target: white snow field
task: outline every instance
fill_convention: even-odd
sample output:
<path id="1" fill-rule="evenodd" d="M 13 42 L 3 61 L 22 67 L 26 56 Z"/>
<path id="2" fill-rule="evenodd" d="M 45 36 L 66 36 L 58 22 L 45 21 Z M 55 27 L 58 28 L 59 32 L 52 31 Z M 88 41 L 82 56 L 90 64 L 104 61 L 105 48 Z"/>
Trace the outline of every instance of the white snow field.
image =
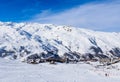
<path id="1" fill-rule="evenodd" d="M 120 68 L 120 64 L 116 65 L 113 66 L 115 67 L 110 69 L 105 68 L 101 68 L 97 69 L 92 66 L 88 64 L 83 63 L 73 64 L 61 64 L 59 63 L 55 65 L 47 63 L 35 64 L 30 64 L 24 63 L 14 60 L 15 61 L 4 59 L 0 59 L 0 82 L 120 82 L 120 70 L 117 68 Z M 107 74 L 108 74 L 108 76 L 104 75 Z M 119 67 L 116 67 L 117 66 Z"/>
<path id="2" fill-rule="evenodd" d="M 104 66 L 99 66 L 98 62 L 91 62 L 87 63 L 85 62 L 81 62 L 74 64 L 58 63 L 54 65 L 54 64 L 45 63 L 33 64 L 29 64 L 21 62 L 25 60 L 29 56 L 30 59 L 30 56 L 34 55 L 33 58 L 35 57 L 35 54 L 41 56 L 40 54 L 44 52 L 45 53 L 44 55 L 46 56 L 51 54 L 48 53 L 52 52 L 52 55 L 57 56 L 55 55 L 62 57 L 66 53 L 72 52 L 76 52 L 80 53 L 80 57 L 86 55 L 86 53 L 92 54 L 95 57 L 99 57 L 100 54 L 101 59 L 107 56 L 109 60 L 110 59 L 120 58 L 120 33 L 111 32 L 113 33 L 111 33 L 95 31 L 73 27 L 67 26 L 58 26 L 51 24 L 28 23 L 20 23 L 4 22 L 0 22 L 0 82 L 120 82 L 120 63 L 112 64 L 114 65 Z M 70 57 L 72 56 L 74 57 L 70 59 L 77 59 L 77 57 L 73 56 L 73 53 Z M 78 60 L 80 59 L 78 56 Z"/>

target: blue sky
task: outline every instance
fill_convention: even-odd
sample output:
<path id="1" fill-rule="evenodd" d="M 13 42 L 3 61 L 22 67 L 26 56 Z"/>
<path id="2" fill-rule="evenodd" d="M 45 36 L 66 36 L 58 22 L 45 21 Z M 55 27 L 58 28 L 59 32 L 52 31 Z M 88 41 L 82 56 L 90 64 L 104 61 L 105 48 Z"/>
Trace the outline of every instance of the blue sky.
<path id="1" fill-rule="evenodd" d="M 0 21 L 5 21 L 5 22 L 9 21 L 16 22 L 34 22 L 47 23 L 51 23 L 61 25 L 69 25 L 78 27 L 91 29 L 95 30 L 106 31 L 113 31 L 120 32 L 120 0 L 0 0 Z"/>
<path id="2" fill-rule="evenodd" d="M 33 16 L 39 13 L 39 14 L 43 12 L 45 10 L 51 10 L 52 13 L 61 12 L 68 9 L 72 8 L 78 5 L 79 5 L 93 1 L 97 1 L 95 0 L 0 0 L 0 9 L 1 11 L 0 16 L 0 20 L 3 21 L 16 21 L 14 22 L 24 21 L 29 19 Z"/>

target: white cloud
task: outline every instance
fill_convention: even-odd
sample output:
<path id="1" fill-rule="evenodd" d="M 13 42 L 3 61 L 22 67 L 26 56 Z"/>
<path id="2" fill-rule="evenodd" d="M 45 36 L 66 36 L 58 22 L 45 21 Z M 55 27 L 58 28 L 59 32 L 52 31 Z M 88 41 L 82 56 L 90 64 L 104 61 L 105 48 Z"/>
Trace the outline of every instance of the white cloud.
<path id="1" fill-rule="evenodd" d="M 33 19 L 31 19 L 31 21 L 36 22 L 46 23 L 50 23 L 64 25 L 70 25 L 80 27 L 92 29 L 96 30 L 111 31 L 120 31 L 120 2 L 116 1 L 117 2 L 101 3 L 94 3 L 86 4 L 79 6 L 75 8 L 70 9 L 59 13 L 55 13 L 53 14 L 49 11 L 45 11 L 41 14 L 39 14 L 33 17 Z"/>

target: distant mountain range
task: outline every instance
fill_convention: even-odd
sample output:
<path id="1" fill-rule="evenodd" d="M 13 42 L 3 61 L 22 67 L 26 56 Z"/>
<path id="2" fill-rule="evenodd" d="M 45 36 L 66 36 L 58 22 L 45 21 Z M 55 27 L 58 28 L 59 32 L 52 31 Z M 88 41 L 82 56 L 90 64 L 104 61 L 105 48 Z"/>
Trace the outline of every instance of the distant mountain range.
<path id="1" fill-rule="evenodd" d="M 41 57 L 44 58 L 56 57 L 56 55 L 60 57 L 64 56 L 72 60 L 79 60 L 81 57 L 85 59 L 86 58 L 90 59 L 109 58 L 119 58 L 120 56 L 120 33 L 111 32 L 113 33 L 107 32 L 102 32 L 85 29 L 68 26 L 57 26 L 52 24 L 48 24 L 30 23 L 20 23 L 4 22 L 0 22 L 0 57 L 4 58 L 15 59 L 25 59 L 36 54 Z M 35 55 L 34 58 L 37 58 Z"/>

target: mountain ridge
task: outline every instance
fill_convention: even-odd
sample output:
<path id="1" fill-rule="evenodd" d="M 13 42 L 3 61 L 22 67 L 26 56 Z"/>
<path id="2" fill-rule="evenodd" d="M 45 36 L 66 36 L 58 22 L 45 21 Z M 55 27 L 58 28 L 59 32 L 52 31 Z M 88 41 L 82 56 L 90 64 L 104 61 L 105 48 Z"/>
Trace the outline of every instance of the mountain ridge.
<path id="1" fill-rule="evenodd" d="M 120 55 L 120 42 L 119 44 L 120 38 L 120 33 L 114 33 L 116 32 L 109 33 L 111 32 L 103 32 L 88 30 L 89 29 L 78 28 L 67 26 L 57 26 L 52 24 L 48 24 L 30 23 L 20 23 L 4 22 L 0 22 L 0 53 L 1 53 L 0 57 L 14 59 L 16 58 L 19 59 L 25 58 L 33 54 L 38 54 L 43 52 L 45 53 L 52 52 L 52 54 L 56 54 L 60 56 L 62 56 L 66 53 L 73 52 L 77 52 L 81 54 L 88 54 L 86 53 L 93 54 L 95 57 L 96 55 L 97 54 L 103 54 L 109 57 L 119 57 Z M 12 50 L 13 52 L 11 52 Z M 14 53 L 14 56 L 13 54 Z"/>

